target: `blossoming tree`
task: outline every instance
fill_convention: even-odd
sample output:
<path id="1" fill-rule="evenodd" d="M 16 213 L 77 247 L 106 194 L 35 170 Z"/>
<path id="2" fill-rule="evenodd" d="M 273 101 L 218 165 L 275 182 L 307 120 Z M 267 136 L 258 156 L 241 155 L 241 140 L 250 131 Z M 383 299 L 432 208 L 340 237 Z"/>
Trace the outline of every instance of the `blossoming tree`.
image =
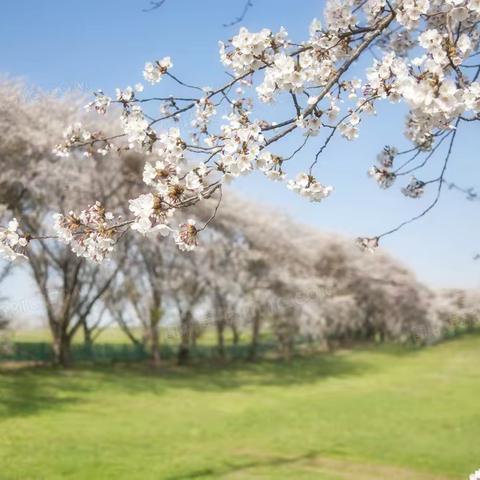
<path id="1" fill-rule="evenodd" d="M 68 246 L 51 238 L 54 212 L 66 213 L 77 205 L 88 201 L 94 196 L 113 209 L 121 209 L 124 197 L 135 193 L 134 188 L 139 184 L 128 181 L 131 175 L 137 181 L 139 169 L 135 167 L 130 155 L 124 158 L 115 172 L 111 172 L 106 163 L 98 163 L 94 157 L 79 162 L 74 156 L 58 161 L 51 152 L 54 139 L 62 129 L 62 123 L 69 118 L 77 117 L 78 97 L 72 96 L 62 99 L 47 94 L 29 95 L 20 82 L 11 80 L 0 81 L 0 123 L 3 134 L 0 140 L 0 155 L 2 159 L 2 168 L 0 174 L 0 217 L 7 220 L 13 215 L 22 220 L 22 229 L 28 229 L 29 234 L 37 239 L 22 252 L 30 238 L 20 234 L 17 219 L 10 220 L 6 229 L 1 233 L 3 240 L 2 249 L 8 259 L 13 259 L 25 253 L 29 260 L 25 265 L 21 262 L 9 264 L 9 268 L 25 266 L 38 290 L 51 331 L 56 362 L 68 364 L 70 360 L 70 344 L 75 333 L 82 330 L 88 335 L 90 331 L 87 321 L 95 313 L 101 299 L 119 272 L 120 266 L 126 260 L 127 241 L 119 245 L 111 262 L 99 264 L 75 255 Z M 101 209 L 97 205 L 92 208 L 101 215 Z M 104 127 L 103 119 L 94 118 Z"/>

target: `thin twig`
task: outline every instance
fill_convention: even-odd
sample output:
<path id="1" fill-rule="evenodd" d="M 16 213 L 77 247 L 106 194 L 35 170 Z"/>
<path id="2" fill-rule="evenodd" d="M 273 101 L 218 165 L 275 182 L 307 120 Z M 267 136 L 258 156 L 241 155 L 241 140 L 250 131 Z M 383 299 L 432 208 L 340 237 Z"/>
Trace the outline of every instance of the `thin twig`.
<path id="1" fill-rule="evenodd" d="M 141 10 L 144 12 L 149 12 L 157 9 L 161 7 L 167 1 L 165 0 L 161 0 L 153 1 L 153 0 L 148 3 L 150 3 L 150 7 Z"/>
<path id="2" fill-rule="evenodd" d="M 220 191 L 219 198 L 217 204 L 213 213 L 207 221 L 202 228 L 198 229 L 198 231 L 202 231 L 203 230 L 214 220 L 216 216 L 222 200 L 222 189 L 220 184 L 219 189 L 219 193 Z"/>
<path id="3" fill-rule="evenodd" d="M 251 0 L 247 0 L 243 8 L 242 13 L 238 16 L 232 21 L 228 23 L 223 24 L 223 27 L 230 27 L 235 25 L 243 21 L 248 11 L 252 6 L 253 8 L 253 3 Z"/>
<path id="4" fill-rule="evenodd" d="M 375 237 L 379 239 L 398 231 L 405 226 L 423 217 L 424 216 L 435 207 L 439 200 L 441 195 L 442 189 L 444 183 L 443 178 L 446 171 L 449 159 L 451 155 L 457 130 L 455 129 L 453 132 L 449 145 L 449 147 L 440 176 L 438 178 L 439 183 L 436 195 L 432 203 L 424 210 L 419 214 L 413 217 L 408 220 L 402 222 L 395 227 Z M 459 122 L 457 119 L 456 126 L 457 126 Z"/>

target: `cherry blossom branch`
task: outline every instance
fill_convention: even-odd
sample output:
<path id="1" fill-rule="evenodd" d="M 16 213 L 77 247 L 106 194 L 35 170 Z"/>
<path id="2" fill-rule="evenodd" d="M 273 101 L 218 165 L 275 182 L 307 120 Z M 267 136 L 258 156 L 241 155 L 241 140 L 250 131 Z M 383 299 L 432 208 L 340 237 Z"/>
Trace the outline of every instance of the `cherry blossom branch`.
<path id="1" fill-rule="evenodd" d="M 404 172 L 399 171 L 409 164 L 419 155 L 424 152 L 418 147 L 416 154 L 413 156 L 406 162 L 399 167 L 395 172 L 396 176 L 408 175 L 422 168 L 427 164 L 430 159 L 436 152 L 446 138 L 447 138 L 451 135 L 453 131 L 451 130 L 442 135 L 440 139 L 437 143 L 430 151 L 423 161 L 418 165 Z"/>
<path id="2" fill-rule="evenodd" d="M 392 13 L 381 21 L 376 28 L 371 27 L 368 31 L 371 33 L 366 38 L 354 51 L 350 57 L 338 70 L 331 80 L 327 82 L 325 86 L 315 102 L 303 112 L 303 116 L 306 117 L 312 114 L 317 106 L 320 102 L 348 69 L 359 57 L 364 50 L 371 44 L 373 40 L 381 34 L 383 30 L 388 27 L 395 17 L 395 13 Z M 291 126 L 268 140 L 265 145 L 269 145 L 277 141 L 296 129 L 296 125 L 291 125 Z M 297 118 L 293 118 L 283 123 L 286 125 L 293 123 Z"/>
<path id="3" fill-rule="evenodd" d="M 458 186 L 458 185 L 452 182 L 446 181 L 448 180 L 443 179 L 443 181 L 449 190 L 455 190 L 460 192 L 466 195 L 467 200 L 472 201 L 480 201 L 480 196 L 478 192 L 472 187 L 467 188 Z"/>
<path id="4" fill-rule="evenodd" d="M 221 185 L 218 186 L 219 194 L 219 198 L 215 208 L 212 214 L 205 223 L 200 229 L 198 229 L 199 232 L 206 229 L 211 222 L 215 219 L 221 203 L 222 199 L 222 189 Z"/>
<path id="5" fill-rule="evenodd" d="M 152 0 L 149 2 L 150 6 L 150 7 L 141 10 L 144 12 L 149 12 L 157 9 L 164 5 L 164 3 L 167 1 L 165 0 Z"/>
<path id="6" fill-rule="evenodd" d="M 458 130 L 454 129 L 450 140 L 448 149 L 441 172 L 437 180 L 438 182 L 438 186 L 436 194 L 434 199 L 429 206 L 425 209 L 419 214 L 407 220 L 402 222 L 395 227 L 381 234 L 376 236 L 377 241 L 382 238 L 386 236 L 390 235 L 398 231 L 404 227 L 422 218 L 436 206 L 440 199 L 442 189 L 444 182 L 443 180 L 452 151 L 457 131 Z M 456 127 L 459 123 L 457 119 Z"/>
<path id="7" fill-rule="evenodd" d="M 425 212 L 374 238 L 369 247 L 378 245 L 378 239 L 399 229 L 427 213 L 439 200 L 449 158 L 459 123 L 479 120 L 480 103 L 479 66 L 472 64 L 470 59 L 477 54 L 480 11 L 474 5 L 466 7 L 461 20 L 453 5 L 443 9 L 440 16 L 436 5 L 383 1 L 373 2 L 362 1 L 350 6 L 327 1 L 325 13 L 326 28 L 322 29 L 317 19 L 312 22 L 308 41 L 294 43 L 283 28 L 276 33 L 266 29 L 253 33 L 244 28 L 226 44 L 220 44 L 220 58 L 232 78 L 222 86 L 213 90 L 189 84 L 171 73 L 172 63 L 169 57 L 145 64 L 143 76 L 152 85 L 167 77 L 182 87 L 203 92 L 198 98 L 183 96 L 137 98 L 135 93 L 143 90 L 142 84 L 117 91 L 114 101 L 99 91 L 90 106 L 103 115 L 111 103 L 121 103 L 120 120 L 124 131 L 121 135 L 102 138 L 100 133 L 90 133 L 80 126 L 74 126 L 66 132 L 66 141 L 57 151 L 66 156 L 71 148 L 82 147 L 88 155 L 105 155 L 111 150 L 137 149 L 147 155 L 142 179 L 151 190 L 128 202 L 134 219 L 123 225 L 107 214 L 99 203 L 78 215 L 62 216 L 59 228 L 67 242 L 72 241 L 81 253 L 100 258 L 110 250 L 111 244 L 129 228 L 145 234 L 150 232 L 173 233 L 179 247 L 189 251 L 197 245 L 199 230 L 191 220 L 175 229 L 170 226 L 171 218 L 177 209 L 186 208 L 213 194 L 223 182 L 258 169 L 271 179 L 283 181 L 286 177 L 281 164 L 294 158 L 323 127 L 331 130 L 323 141 L 306 173 L 300 171 L 295 180 L 287 180 L 287 187 L 313 201 L 321 201 L 332 193 L 333 187 L 321 185 L 312 174 L 320 156 L 337 131 L 346 139 L 353 140 L 358 136 L 362 114 L 374 114 L 376 100 L 403 101 L 409 109 L 406 135 L 415 147 L 399 152 L 388 145 L 378 157 L 379 164 L 369 171 L 381 188 L 389 188 L 397 177 L 413 173 L 425 166 L 449 136 L 451 142 L 440 177 L 424 182 L 413 177 L 402 193 L 415 199 L 422 194 L 426 185 L 438 182 L 437 196 Z M 280 121 L 250 120 L 256 106 L 252 97 L 244 96 L 244 90 L 253 87 L 261 72 L 262 76 L 255 90 L 260 103 L 273 102 L 279 94 L 288 96 L 295 112 L 293 117 Z M 366 80 L 344 77 L 358 59 L 374 45 L 382 50 L 366 73 Z M 284 158 L 269 151 L 270 146 L 299 129 L 306 137 L 291 155 Z M 192 140 L 185 140 L 177 127 L 158 131 L 153 128 L 162 122 L 186 119 L 192 113 Z M 151 101 L 162 101 L 160 117 L 154 118 L 142 111 L 141 105 Z M 415 43 L 426 52 L 421 57 L 409 58 Z M 393 162 L 396 155 L 410 155 L 394 171 Z M 219 118 L 226 120 L 214 131 L 213 120 Z M 126 144 L 117 147 L 115 139 L 126 138 Z M 413 164 L 425 151 L 425 158 L 417 165 Z M 347 105 L 348 113 L 340 115 L 342 105 Z M 332 124 L 324 121 L 326 115 Z"/>
<path id="8" fill-rule="evenodd" d="M 237 17 L 232 21 L 228 23 L 223 24 L 223 27 L 230 27 L 238 24 L 242 22 L 247 14 L 249 9 L 253 7 L 253 3 L 252 0 L 247 0 L 240 15 Z"/>

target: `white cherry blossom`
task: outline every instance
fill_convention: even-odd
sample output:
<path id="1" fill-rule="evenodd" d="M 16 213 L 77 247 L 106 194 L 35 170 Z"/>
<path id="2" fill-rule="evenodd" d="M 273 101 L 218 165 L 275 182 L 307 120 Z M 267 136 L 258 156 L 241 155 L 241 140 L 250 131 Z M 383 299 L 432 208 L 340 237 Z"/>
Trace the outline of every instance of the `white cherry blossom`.
<path id="1" fill-rule="evenodd" d="M 135 199 L 129 201 L 129 208 L 136 220 L 131 225 L 131 229 L 137 231 L 143 235 L 159 233 L 163 236 L 168 235 L 171 230 L 167 223 L 174 213 L 174 209 L 167 206 L 159 197 L 151 193 L 141 195 Z"/>
<path id="2" fill-rule="evenodd" d="M 54 228 L 60 240 L 69 245 L 74 253 L 78 256 L 86 257 L 94 262 L 100 263 L 113 251 L 116 241 L 115 219 L 112 213 L 106 211 L 100 203 L 96 202 L 95 204 L 82 211 L 77 215 L 72 211 L 65 215 L 58 213 L 54 215 Z"/>
<path id="3" fill-rule="evenodd" d="M 407 186 L 401 189 L 402 193 L 406 196 L 412 198 L 419 198 L 424 195 L 424 191 L 425 183 L 412 176 L 411 180 Z"/>
<path id="4" fill-rule="evenodd" d="M 333 186 L 323 186 L 311 175 L 304 173 L 299 173 L 295 180 L 291 180 L 287 183 L 287 187 L 291 190 L 296 192 L 314 202 L 319 202 L 328 197 L 333 191 Z"/>
<path id="5" fill-rule="evenodd" d="M 198 236 L 199 230 L 197 229 L 195 220 L 189 219 L 187 222 L 179 225 L 179 229 L 174 233 L 174 239 L 179 249 L 183 251 L 191 251 L 195 249 L 198 245 Z"/>
<path id="6" fill-rule="evenodd" d="M 171 58 L 167 56 L 160 60 L 153 62 L 147 62 L 144 68 L 143 75 L 146 80 L 152 84 L 158 83 L 166 72 L 173 67 L 173 63 L 171 62 Z"/>
<path id="7" fill-rule="evenodd" d="M 23 252 L 28 243 L 28 238 L 22 235 L 18 232 L 19 223 L 15 217 L 8 224 L 6 228 L 0 228 L 0 255 L 4 258 L 10 261 L 13 261 L 19 258 L 26 258 Z"/>
<path id="8" fill-rule="evenodd" d="M 469 476 L 469 480 L 480 480 L 480 469 L 478 469 Z"/>

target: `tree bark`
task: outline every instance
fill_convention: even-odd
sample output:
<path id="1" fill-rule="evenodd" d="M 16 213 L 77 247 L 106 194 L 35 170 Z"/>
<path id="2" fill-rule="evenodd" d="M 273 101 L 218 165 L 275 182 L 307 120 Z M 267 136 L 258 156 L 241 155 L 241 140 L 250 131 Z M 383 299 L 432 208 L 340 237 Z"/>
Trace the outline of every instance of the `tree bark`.
<path id="1" fill-rule="evenodd" d="M 260 329 L 260 315 L 256 312 L 252 320 L 252 335 L 249 352 L 249 357 L 248 357 L 250 361 L 255 361 L 257 358 L 258 348 Z"/>
<path id="2" fill-rule="evenodd" d="M 90 348 L 92 347 L 93 343 L 92 332 L 89 328 L 85 319 L 82 323 L 84 339 L 84 343 L 85 347 Z"/>
<path id="3" fill-rule="evenodd" d="M 153 367 L 159 367 L 161 363 L 160 339 L 159 336 L 159 325 L 161 317 L 161 312 L 160 308 L 152 308 L 150 314 L 150 330 L 149 335 L 150 339 L 151 359 Z"/>
<path id="4" fill-rule="evenodd" d="M 54 332 L 53 350 L 54 352 L 54 363 L 63 367 L 67 367 L 71 366 L 72 362 L 71 349 L 71 338 L 63 331 L 59 332 Z"/>
<path id="5" fill-rule="evenodd" d="M 181 331 L 181 340 L 178 351 L 177 360 L 179 365 L 184 365 L 189 361 L 190 355 L 191 325 L 192 327 L 192 316 L 190 311 L 188 311 L 181 317 L 181 323 L 180 327 Z"/>
<path id="6" fill-rule="evenodd" d="M 218 353 L 221 359 L 225 359 L 225 344 L 224 337 L 225 323 L 223 319 L 216 322 L 217 336 L 217 341 Z"/>
<path id="7" fill-rule="evenodd" d="M 233 345 L 237 346 L 239 344 L 240 338 L 240 334 L 237 325 L 233 322 L 231 323 L 232 337 L 232 341 Z"/>
<path id="8" fill-rule="evenodd" d="M 288 361 L 292 358 L 294 350 L 294 343 L 293 339 L 290 335 L 289 332 L 285 332 L 287 333 L 279 338 L 280 344 L 280 348 L 281 356 L 284 361 Z"/>

